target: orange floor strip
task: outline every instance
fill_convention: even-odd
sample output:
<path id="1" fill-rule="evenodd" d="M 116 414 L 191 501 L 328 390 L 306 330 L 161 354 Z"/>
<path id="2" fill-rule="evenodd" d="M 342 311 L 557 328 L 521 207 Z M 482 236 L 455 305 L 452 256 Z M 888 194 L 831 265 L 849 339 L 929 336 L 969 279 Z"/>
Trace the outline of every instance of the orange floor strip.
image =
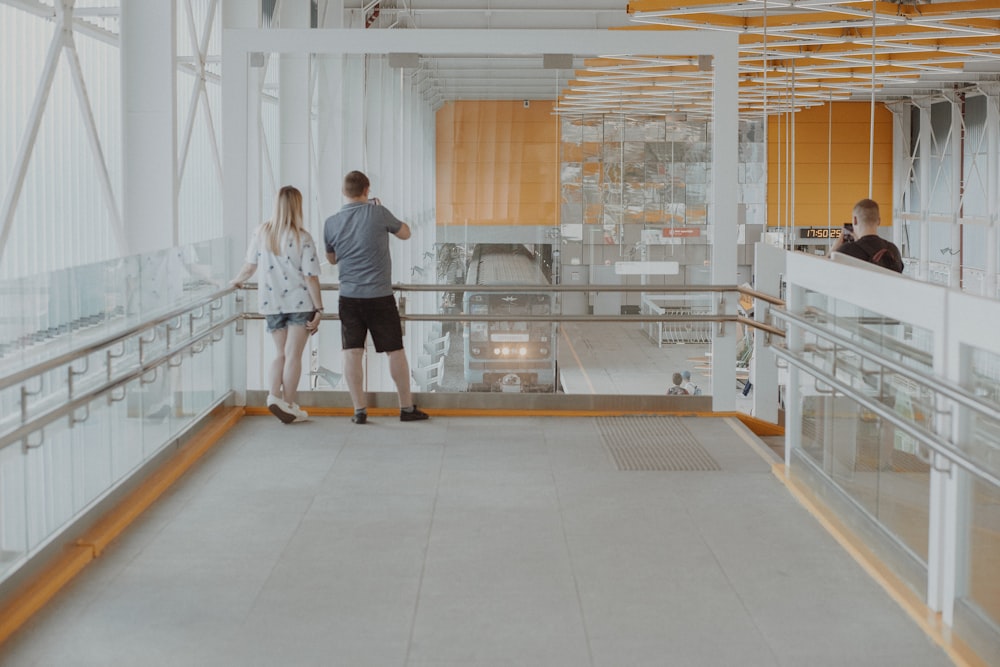
<path id="1" fill-rule="evenodd" d="M 11 599 L 0 611 L 0 645 L 39 610 L 67 583 L 93 560 L 93 550 L 72 544 L 67 551 Z"/>
<path id="2" fill-rule="evenodd" d="M 0 608 L 0 645 L 93 560 L 101 554 L 108 544 L 160 497 L 163 493 L 212 447 L 245 414 L 242 407 L 225 409 L 183 446 L 179 452 L 104 516 L 82 537 L 67 548 L 66 552 L 25 586 Z"/>
<path id="3" fill-rule="evenodd" d="M 861 540 L 821 503 L 815 500 L 809 488 L 787 475 L 784 464 L 777 463 L 772 465 L 772 471 L 785 485 L 796 499 L 831 535 L 840 545 L 889 595 L 948 656 L 959 667 L 988 667 L 988 665 L 944 624 L 939 613 L 932 612 L 920 598 L 881 561 Z"/>
<path id="4" fill-rule="evenodd" d="M 718 418 L 736 418 L 743 422 L 756 436 L 777 436 L 784 435 L 784 428 L 739 412 L 684 411 L 674 410 L 655 411 L 651 410 L 618 410 L 515 409 L 449 408 L 422 408 L 432 416 L 451 416 L 464 417 L 491 416 L 521 417 L 544 416 L 569 417 L 621 416 L 630 415 L 655 415 L 685 417 Z M 327 407 L 303 406 L 311 416 L 349 416 L 353 414 L 353 409 L 344 407 Z M 369 416 L 396 416 L 399 412 L 398 408 L 376 408 L 368 407 Z M 251 416 L 267 416 L 271 414 L 266 407 L 246 407 L 246 415 Z"/>

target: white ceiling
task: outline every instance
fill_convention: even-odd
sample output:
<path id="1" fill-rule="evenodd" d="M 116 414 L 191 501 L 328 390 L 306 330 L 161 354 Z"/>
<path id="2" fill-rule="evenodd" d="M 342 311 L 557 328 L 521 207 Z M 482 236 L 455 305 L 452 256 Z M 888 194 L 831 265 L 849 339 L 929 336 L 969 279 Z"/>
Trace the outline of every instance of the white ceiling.
<path id="1" fill-rule="evenodd" d="M 870 0 L 740 0 L 733 2 L 701 0 L 411 0 L 317 0 L 320 25 L 326 13 L 344 8 L 345 27 L 380 29 L 603 29 L 619 27 L 734 31 L 740 33 L 741 112 L 751 116 L 818 104 L 831 99 L 871 99 L 874 79 L 875 98 L 887 101 L 925 96 L 940 97 L 943 91 L 992 90 L 1000 85 L 1000 0 L 955 1 L 878 0 L 874 19 Z M 409 70 L 435 99 L 560 99 L 560 108 L 577 103 L 588 109 L 644 109 L 651 105 L 666 114 L 695 106 L 706 107 L 706 88 L 684 63 L 655 66 L 632 61 L 596 62 L 582 43 L 570 69 L 545 69 L 541 57 L 484 57 L 474 54 L 445 58 L 421 54 L 419 68 Z M 630 107 L 624 99 L 630 95 L 644 98 Z"/>
<path id="2" fill-rule="evenodd" d="M 460 29 L 603 29 L 631 24 L 626 0 L 388 0 L 376 3 L 372 0 L 344 0 L 345 11 L 354 17 L 365 8 L 369 17 L 374 4 L 379 4 L 379 17 L 371 27 L 387 27 Z"/>

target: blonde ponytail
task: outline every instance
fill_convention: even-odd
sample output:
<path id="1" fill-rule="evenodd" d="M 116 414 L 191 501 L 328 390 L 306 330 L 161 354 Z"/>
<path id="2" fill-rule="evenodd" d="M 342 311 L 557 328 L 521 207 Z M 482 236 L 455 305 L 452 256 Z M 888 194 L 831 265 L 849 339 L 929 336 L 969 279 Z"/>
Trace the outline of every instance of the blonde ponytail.
<path id="1" fill-rule="evenodd" d="M 271 220 L 265 222 L 263 231 L 269 248 L 272 254 L 279 256 L 282 252 L 281 244 L 283 237 L 289 234 L 294 236 L 297 248 L 301 242 L 300 235 L 303 230 L 302 196 L 300 191 L 292 186 L 284 186 L 280 189 L 276 199 L 274 215 Z"/>

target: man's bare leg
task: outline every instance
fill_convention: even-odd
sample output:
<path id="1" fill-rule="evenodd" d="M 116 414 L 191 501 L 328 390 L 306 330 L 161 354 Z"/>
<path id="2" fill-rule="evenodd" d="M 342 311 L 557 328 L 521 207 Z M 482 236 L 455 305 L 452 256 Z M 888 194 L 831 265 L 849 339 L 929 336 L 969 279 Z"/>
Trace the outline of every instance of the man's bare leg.
<path id="1" fill-rule="evenodd" d="M 408 408 L 413 406 L 412 392 L 410 386 L 410 370 L 404 348 L 398 350 L 387 353 L 390 373 L 393 380 L 396 385 L 400 408 Z"/>
<path id="2" fill-rule="evenodd" d="M 347 383 L 353 406 L 356 412 L 366 408 L 366 401 L 364 391 L 363 361 L 364 351 L 362 347 L 343 350 L 344 368 L 344 377 Z"/>

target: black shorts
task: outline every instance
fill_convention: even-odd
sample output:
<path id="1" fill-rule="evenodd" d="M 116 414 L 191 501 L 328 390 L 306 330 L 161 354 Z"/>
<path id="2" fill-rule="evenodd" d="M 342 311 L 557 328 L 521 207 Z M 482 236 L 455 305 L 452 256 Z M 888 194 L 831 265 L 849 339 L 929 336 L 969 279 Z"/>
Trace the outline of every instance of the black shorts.
<path id="1" fill-rule="evenodd" d="M 366 335 L 370 332 L 376 352 L 391 352 L 403 349 L 402 328 L 394 295 L 369 299 L 344 297 L 339 297 L 339 316 L 341 324 L 343 349 L 365 348 Z"/>

